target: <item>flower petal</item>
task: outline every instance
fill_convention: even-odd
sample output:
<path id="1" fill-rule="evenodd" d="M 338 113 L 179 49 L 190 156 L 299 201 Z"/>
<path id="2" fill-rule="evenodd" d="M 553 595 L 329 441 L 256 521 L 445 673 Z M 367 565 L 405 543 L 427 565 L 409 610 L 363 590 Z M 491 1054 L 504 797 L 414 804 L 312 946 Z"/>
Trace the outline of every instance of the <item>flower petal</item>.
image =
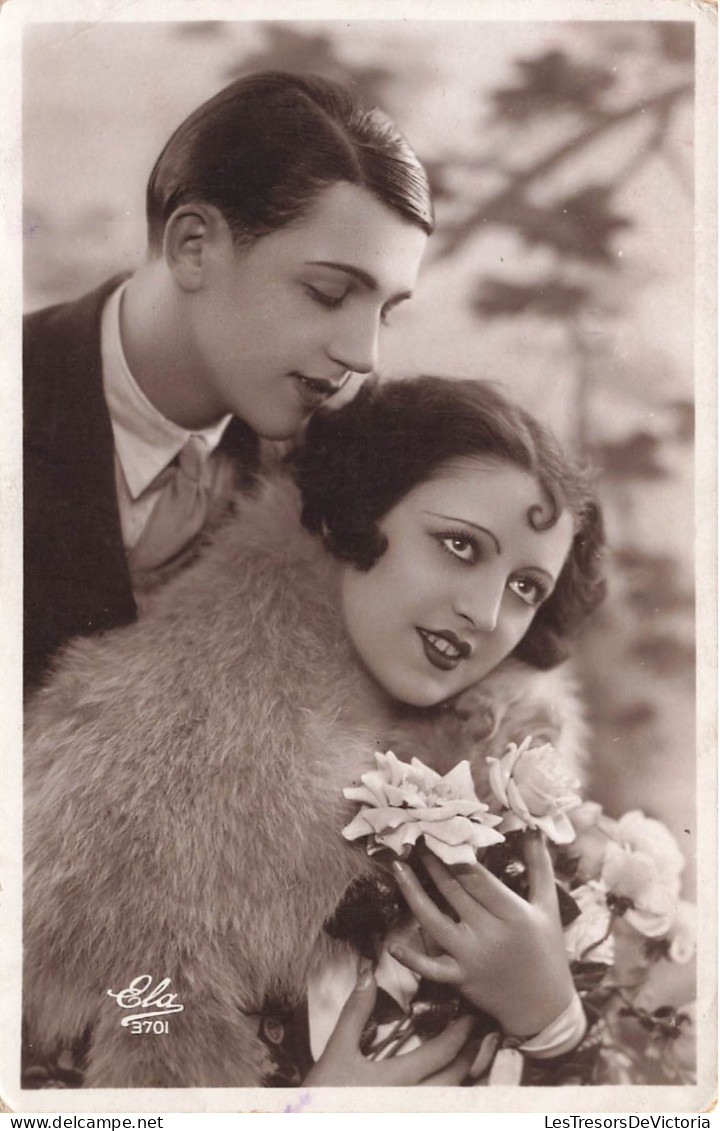
<path id="1" fill-rule="evenodd" d="M 402 784 L 407 776 L 408 770 L 407 764 L 400 761 L 392 751 L 387 751 L 385 758 L 385 768 L 389 775 L 391 785 L 398 786 Z"/>
<path id="2" fill-rule="evenodd" d="M 362 836 L 371 834 L 375 831 L 365 817 L 362 811 L 355 816 L 351 822 L 342 829 L 342 836 L 349 840 L 353 840 Z"/>
<path id="3" fill-rule="evenodd" d="M 420 822 L 423 833 L 428 832 L 434 837 L 448 844 L 459 844 L 465 842 L 472 831 L 472 825 L 466 818 L 453 816 L 442 821 L 430 822 L 424 821 Z"/>
<path id="4" fill-rule="evenodd" d="M 624 917 L 629 924 L 641 934 L 648 938 L 657 938 L 666 934 L 671 925 L 671 916 L 657 913 L 653 911 L 631 906 L 625 913 Z"/>
<path id="5" fill-rule="evenodd" d="M 425 832 L 424 840 L 427 848 L 446 864 L 452 865 L 460 863 L 466 863 L 471 864 L 476 863 L 477 857 L 472 848 L 467 843 L 449 844 Z"/>
<path id="6" fill-rule="evenodd" d="M 363 804 L 375 805 L 378 804 L 378 795 L 365 785 L 359 786 L 347 787 L 343 789 L 343 794 L 346 799 Z"/>
<path id="7" fill-rule="evenodd" d="M 390 849 L 398 855 L 402 855 L 405 848 L 409 845 L 414 845 L 422 834 L 421 827 L 416 823 L 403 825 L 393 830 L 376 834 L 375 841 L 377 845 Z"/>
<path id="8" fill-rule="evenodd" d="M 417 823 L 417 818 L 412 810 L 387 807 L 363 810 L 362 815 L 374 833 L 378 833 L 388 829 L 393 829 L 409 823 Z"/>
<path id="9" fill-rule="evenodd" d="M 435 784 L 441 780 L 441 775 L 418 759 L 419 758 L 413 757 L 410 764 L 411 768 L 418 777 L 413 780 L 418 780 L 425 788 L 432 789 Z"/>
<path id="10" fill-rule="evenodd" d="M 456 797 L 474 801 L 477 805 L 478 800 L 475 793 L 475 788 L 468 760 L 463 760 L 455 765 L 442 779 L 445 786 L 451 788 Z"/>
<path id="11" fill-rule="evenodd" d="M 576 834 L 574 827 L 566 814 L 563 812 L 535 818 L 535 823 L 554 844 L 568 844 L 575 840 Z"/>
<path id="12" fill-rule="evenodd" d="M 525 829 L 527 825 L 511 811 L 507 810 L 502 816 L 498 830 L 504 834 Z"/>
<path id="13" fill-rule="evenodd" d="M 479 823 L 473 823 L 472 832 L 470 836 L 469 843 L 476 848 L 484 848 L 494 844 L 498 844 L 504 842 L 505 838 L 502 832 L 485 824 Z"/>
<path id="14" fill-rule="evenodd" d="M 386 804 L 393 806 L 399 806 L 406 805 L 412 807 L 416 807 L 425 804 L 425 800 L 424 795 L 420 794 L 416 786 L 409 783 L 405 783 L 399 786 L 388 784 L 385 789 Z"/>
<path id="15" fill-rule="evenodd" d="M 492 792 L 503 807 L 509 807 L 506 790 L 506 778 L 510 777 L 505 775 L 498 759 L 494 758 L 488 757 L 487 762 L 489 766 L 489 782 Z"/>
<path id="16" fill-rule="evenodd" d="M 534 827 L 533 822 L 533 817 L 525 804 L 522 796 L 515 782 L 511 779 L 507 784 L 507 794 L 510 807 L 514 813 L 530 827 Z"/>

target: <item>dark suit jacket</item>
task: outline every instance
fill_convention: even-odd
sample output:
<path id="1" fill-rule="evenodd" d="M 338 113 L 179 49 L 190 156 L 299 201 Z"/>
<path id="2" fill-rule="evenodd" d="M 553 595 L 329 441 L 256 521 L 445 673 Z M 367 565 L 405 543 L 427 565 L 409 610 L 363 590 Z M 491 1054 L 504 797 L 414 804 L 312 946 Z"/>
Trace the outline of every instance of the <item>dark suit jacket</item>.
<path id="1" fill-rule="evenodd" d="M 117 277 L 79 300 L 38 311 L 25 317 L 23 340 L 24 459 L 24 663 L 26 692 L 40 682 L 55 651 L 70 638 L 129 623 L 137 614 L 122 538 L 115 483 L 113 432 L 103 393 L 99 322 L 105 300 L 121 280 Z M 236 456 L 244 477 L 258 467 L 258 438 L 242 421 L 234 420 L 227 429 L 221 446 Z"/>

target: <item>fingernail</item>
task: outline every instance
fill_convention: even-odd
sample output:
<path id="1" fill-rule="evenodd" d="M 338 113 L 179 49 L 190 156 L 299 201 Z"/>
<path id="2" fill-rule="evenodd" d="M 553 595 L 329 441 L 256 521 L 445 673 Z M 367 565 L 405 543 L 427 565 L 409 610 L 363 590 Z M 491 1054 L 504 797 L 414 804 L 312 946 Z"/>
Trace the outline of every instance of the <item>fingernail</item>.
<path id="1" fill-rule="evenodd" d="M 369 987 L 373 979 L 373 973 L 372 962 L 366 957 L 362 957 L 359 963 L 356 984 L 356 989 L 363 990 Z"/>
<path id="2" fill-rule="evenodd" d="M 387 947 L 389 953 L 395 958 L 401 961 L 406 953 L 404 948 L 400 945 L 396 944 L 393 944 Z"/>

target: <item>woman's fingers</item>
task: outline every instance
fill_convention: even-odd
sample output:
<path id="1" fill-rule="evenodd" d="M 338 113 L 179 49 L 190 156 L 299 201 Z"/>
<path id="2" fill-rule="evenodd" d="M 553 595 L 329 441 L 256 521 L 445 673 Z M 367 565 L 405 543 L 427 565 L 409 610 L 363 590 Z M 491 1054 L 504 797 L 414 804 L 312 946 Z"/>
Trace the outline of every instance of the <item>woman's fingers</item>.
<path id="1" fill-rule="evenodd" d="M 418 1084 L 449 1066 L 462 1050 L 470 1035 L 475 1019 L 468 1015 L 451 1023 L 441 1034 L 427 1041 L 419 1048 L 409 1053 L 401 1054 L 389 1060 L 380 1062 L 379 1066 L 387 1078 L 382 1082 L 389 1086 L 396 1086 Z"/>
<path id="2" fill-rule="evenodd" d="M 543 836 L 541 832 L 532 832 L 525 835 L 523 848 L 529 886 L 529 899 L 531 903 L 549 912 L 558 913 L 558 906 L 555 877 L 552 860 Z"/>
<path id="3" fill-rule="evenodd" d="M 422 929 L 441 947 L 445 950 L 449 949 L 455 926 L 452 920 L 442 912 L 423 889 L 411 868 L 406 864 L 395 861 L 393 868 L 403 895 L 411 910 L 415 915 Z"/>
<path id="4" fill-rule="evenodd" d="M 370 961 L 366 959 L 361 959 L 356 984 L 344 1005 L 332 1034 L 328 1042 L 328 1049 L 332 1046 L 333 1052 L 343 1049 L 347 1050 L 348 1055 L 356 1054 L 365 1025 L 372 1012 L 377 994 L 377 986 Z"/>
<path id="5" fill-rule="evenodd" d="M 470 905 L 476 909 L 478 904 L 491 914 L 499 918 L 505 917 L 517 904 L 518 896 L 499 879 L 479 862 L 472 865 L 461 864 L 454 867 L 453 874 L 431 855 L 427 854 L 422 859 L 433 880 L 451 905 L 455 906 L 438 880 L 442 871 L 465 893 Z"/>
<path id="6" fill-rule="evenodd" d="M 423 864 L 438 890 L 458 915 L 461 920 L 467 920 L 472 913 L 477 911 L 478 900 L 462 881 L 463 872 L 453 872 L 430 852 L 424 852 L 422 858 Z M 474 873 L 475 866 L 464 866 L 471 870 L 468 874 Z M 463 866 L 457 866 L 459 870 Z"/>
<path id="7" fill-rule="evenodd" d="M 363 1030 L 374 1006 L 377 987 L 370 963 L 364 960 L 361 964 L 356 984 L 344 1006 L 324 1051 L 305 1079 L 305 1084 L 344 1086 L 362 1085 L 373 1086 L 398 1086 L 419 1084 L 448 1068 L 450 1074 L 446 1079 L 438 1082 L 460 1083 L 468 1071 L 472 1057 L 457 1060 L 469 1037 L 475 1020 L 469 1015 L 452 1023 L 440 1034 L 412 1052 L 377 1061 L 365 1058 L 360 1051 L 360 1042 Z"/>
<path id="8" fill-rule="evenodd" d="M 469 1043 L 451 1063 L 444 1069 L 423 1080 L 423 1086 L 456 1086 L 461 1084 L 469 1074 L 478 1050 L 477 1041 Z"/>
<path id="9" fill-rule="evenodd" d="M 447 983 L 459 983 L 462 977 L 462 972 L 457 962 L 449 955 L 432 956 L 418 952 L 404 945 L 394 944 L 388 948 L 393 957 L 419 975 L 432 981 Z"/>

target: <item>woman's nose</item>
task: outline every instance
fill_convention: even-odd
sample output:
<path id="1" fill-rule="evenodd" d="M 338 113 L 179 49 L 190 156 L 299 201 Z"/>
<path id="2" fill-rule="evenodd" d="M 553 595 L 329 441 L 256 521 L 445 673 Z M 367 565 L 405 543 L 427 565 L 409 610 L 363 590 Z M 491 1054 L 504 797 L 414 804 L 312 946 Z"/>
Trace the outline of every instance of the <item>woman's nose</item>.
<path id="1" fill-rule="evenodd" d="M 467 622 L 477 631 L 489 633 L 496 629 L 500 613 L 505 586 L 504 583 L 488 583 L 481 585 L 476 585 L 471 589 L 464 590 L 456 597 L 455 611 L 463 620 Z"/>
<path id="2" fill-rule="evenodd" d="M 336 333 L 327 350 L 330 357 L 346 370 L 361 374 L 371 373 L 377 366 L 378 354 L 379 319 L 375 314 L 372 318 L 354 315 L 338 326 Z"/>

